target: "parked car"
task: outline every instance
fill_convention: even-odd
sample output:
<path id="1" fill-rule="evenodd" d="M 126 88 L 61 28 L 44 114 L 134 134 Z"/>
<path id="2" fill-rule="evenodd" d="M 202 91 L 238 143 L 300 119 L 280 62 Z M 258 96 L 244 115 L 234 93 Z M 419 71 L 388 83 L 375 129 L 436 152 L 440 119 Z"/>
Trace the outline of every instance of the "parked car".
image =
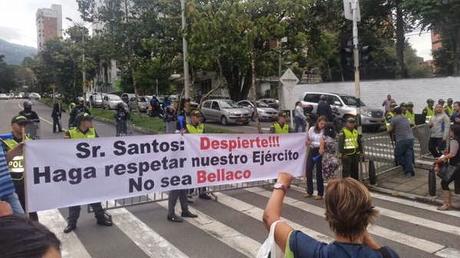
<path id="1" fill-rule="evenodd" d="M 262 98 L 257 101 L 262 102 L 266 104 L 270 107 L 278 110 L 279 108 L 279 100 L 278 100 L 271 98 Z"/>
<path id="2" fill-rule="evenodd" d="M 125 103 L 129 104 L 129 103 L 131 99 L 135 100 L 136 95 L 133 93 L 123 93 L 122 95 L 121 93 L 121 98 Z"/>
<path id="3" fill-rule="evenodd" d="M 112 94 L 105 94 L 103 97 L 103 108 L 112 109 L 116 109 L 118 104 L 120 103 L 124 103 L 122 99 L 118 95 Z"/>
<path id="4" fill-rule="evenodd" d="M 230 100 L 207 100 L 203 102 L 201 108 L 201 112 L 205 121 L 219 121 L 222 125 L 226 125 L 230 123 L 247 125 L 251 117 L 251 113 L 248 109 L 239 107 L 234 101 Z"/>
<path id="5" fill-rule="evenodd" d="M 275 109 L 270 107 L 266 104 L 263 102 L 258 101 L 254 102 L 247 100 L 242 100 L 236 103 L 238 104 L 238 105 L 249 110 L 251 114 L 252 119 L 255 119 L 255 110 L 257 105 L 257 111 L 259 116 L 259 120 L 268 121 L 272 121 L 276 120 L 278 115 L 278 111 Z"/>
<path id="6" fill-rule="evenodd" d="M 356 97 L 343 94 L 334 93 L 316 92 L 305 92 L 302 98 L 301 102 L 304 107 L 311 106 L 313 109 L 312 113 L 316 113 L 317 106 L 321 95 L 328 97 L 330 103 L 333 110 L 336 114 L 338 118 L 346 119 L 348 117 L 357 115 L 358 107 L 359 105 L 361 109 L 361 122 L 363 127 L 375 130 L 381 127 L 384 123 L 384 111 L 378 108 L 368 107 L 361 101 L 359 103 Z"/>
<path id="7" fill-rule="evenodd" d="M 37 100 L 41 99 L 41 98 L 40 94 L 33 92 L 28 94 L 28 98 L 33 100 Z"/>
<path id="8" fill-rule="evenodd" d="M 130 110 L 136 110 L 140 112 L 147 112 L 149 106 L 150 98 L 149 100 L 148 96 L 139 96 L 137 97 L 138 98 L 134 97 L 129 100 L 129 106 Z"/>
<path id="9" fill-rule="evenodd" d="M 89 102 L 90 102 L 92 107 L 103 107 L 103 96 L 106 94 L 102 93 L 92 93 L 89 98 Z"/>
<path id="10" fill-rule="evenodd" d="M 23 99 L 25 97 L 25 93 L 24 92 L 20 92 L 16 94 L 15 97 L 17 99 Z"/>
<path id="11" fill-rule="evenodd" d="M 5 100 L 9 99 L 9 96 L 6 94 L 0 93 L 0 100 Z"/>

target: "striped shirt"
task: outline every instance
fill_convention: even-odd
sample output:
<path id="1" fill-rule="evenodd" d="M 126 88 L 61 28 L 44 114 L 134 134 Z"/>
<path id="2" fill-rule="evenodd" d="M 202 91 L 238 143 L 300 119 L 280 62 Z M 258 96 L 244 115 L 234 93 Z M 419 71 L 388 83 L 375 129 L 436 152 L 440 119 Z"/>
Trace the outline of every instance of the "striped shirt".
<path id="1" fill-rule="evenodd" d="M 6 159 L 5 153 L 1 147 L 0 149 L 0 198 L 3 198 L 8 196 L 14 193 L 15 189 L 11 178 Z"/>

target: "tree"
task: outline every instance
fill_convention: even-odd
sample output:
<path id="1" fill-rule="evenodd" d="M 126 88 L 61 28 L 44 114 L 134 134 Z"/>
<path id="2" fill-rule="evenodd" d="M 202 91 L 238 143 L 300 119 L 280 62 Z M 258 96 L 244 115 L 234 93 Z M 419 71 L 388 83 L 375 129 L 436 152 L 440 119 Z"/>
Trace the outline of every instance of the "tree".
<path id="1" fill-rule="evenodd" d="M 17 87 L 17 84 L 15 80 L 14 73 L 14 69 L 15 70 L 13 66 L 7 64 L 4 60 L 4 55 L 0 55 L 0 92 L 9 92 Z"/>

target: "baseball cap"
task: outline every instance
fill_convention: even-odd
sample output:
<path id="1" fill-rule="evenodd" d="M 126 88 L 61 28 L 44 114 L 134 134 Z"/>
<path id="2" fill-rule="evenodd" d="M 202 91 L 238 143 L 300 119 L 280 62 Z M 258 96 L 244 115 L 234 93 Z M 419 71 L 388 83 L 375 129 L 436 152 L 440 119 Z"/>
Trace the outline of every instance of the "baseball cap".
<path id="1" fill-rule="evenodd" d="M 18 116 L 13 117 L 11 121 L 11 124 L 17 123 L 15 124 L 23 125 L 27 123 L 28 123 L 28 119 L 24 116 L 20 115 L 16 115 Z"/>

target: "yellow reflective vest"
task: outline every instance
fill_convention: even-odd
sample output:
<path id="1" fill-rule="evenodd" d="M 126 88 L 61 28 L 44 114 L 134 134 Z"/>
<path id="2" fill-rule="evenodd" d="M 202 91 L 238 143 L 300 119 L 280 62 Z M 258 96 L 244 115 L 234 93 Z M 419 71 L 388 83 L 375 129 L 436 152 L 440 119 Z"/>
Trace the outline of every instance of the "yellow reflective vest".
<path id="1" fill-rule="evenodd" d="M 410 123 L 411 126 L 415 125 L 415 113 L 407 111 L 406 111 L 404 115 L 404 117 L 406 117 Z"/>
<path id="2" fill-rule="evenodd" d="M 391 122 L 392 118 L 396 115 L 392 112 L 388 112 L 385 117 L 385 123 L 387 130 L 391 124 Z"/>
<path id="3" fill-rule="evenodd" d="M 273 125 L 274 129 L 274 133 L 277 134 L 288 134 L 289 132 L 289 125 L 286 123 L 285 123 L 282 128 L 281 125 L 277 122 L 276 121 Z"/>
<path id="4" fill-rule="evenodd" d="M 446 105 L 444 108 L 445 113 L 450 117 L 452 116 L 453 112 L 453 107 L 451 106 Z"/>
<path id="5" fill-rule="evenodd" d="M 81 132 L 78 128 L 73 128 L 68 131 L 71 139 L 79 139 L 92 138 L 96 138 L 96 132 L 94 128 L 89 128 L 88 132 L 86 133 Z"/>
<path id="6" fill-rule="evenodd" d="M 24 178 L 24 173 L 25 169 L 24 164 L 24 157 L 25 156 L 21 155 L 20 156 L 16 156 L 11 159 L 8 163 L 8 165 L 11 175 L 12 180 L 19 181 L 23 180 Z M 20 143 L 13 139 L 6 139 L 1 141 L 6 145 L 6 150 L 9 151 L 13 149 Z M 30 140 L 29 136 L 25 136 L 25 141 Z"/>
<path id="7" fill-rule="evenodd" d="M 359 134 L 357 130 L 355 129 L 354 128 L 351 132 L 348 128 L 343 128 L 344 138 L 344 150 L 355 150 L 355 152 L 359 149 L 359 145 L 358 140 Z"/>
<path id="8" fill-rule="evenodd" d="M 429 123 L 430 119 L 434 116 L 434 109 L 427 106 L 427 108 L 426 106 L 423 113 L 426 115 L 425 120 L 426 123 Z"/>
<path id="9" fill-rule="evenodd" d="M 201 123 L 196 126 L 192 125 L 193 124 L 188 124 L 186 125 L 188 133 L 193 134 L 200 134 L 204 133 L 204 128 L 205 130 L 204 124 Z"/>

